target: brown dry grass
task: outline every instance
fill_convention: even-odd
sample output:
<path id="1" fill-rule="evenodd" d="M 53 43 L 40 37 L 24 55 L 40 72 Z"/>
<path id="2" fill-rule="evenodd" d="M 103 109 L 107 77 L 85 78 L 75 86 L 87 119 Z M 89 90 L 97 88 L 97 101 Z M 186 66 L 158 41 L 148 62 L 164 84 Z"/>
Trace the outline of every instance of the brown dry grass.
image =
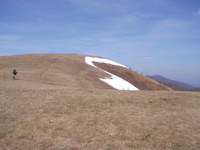
<path id="1" fill-rule="evenodd" d="M 137 87 L 138 89 L 142 90 L 146 90 L 163 91 L 173 91 L 172 89 L 166 86 L 165 85 L 155 81 L 134 71 L 131 70 L 123 67 L 113 65 L 102 63 L 95 63 L 95 65 L 102 69 L 107 71 L 120 77 Z"/>
<path id="2" fill-rule="evenodd" d="M 48 55 L 53 62 L 49 63 L 47 56 L 37 56 L 43 57 L 43 61 L 38 63 L 34 61 L 37 57 L 30 55 L 30 63 L 22 64 L 18 64 L 10 60 L 5 61 L 5 57 L 0 59 L 4 59 L 0 65 L 2 74 L 0 81 L 0 149 L 5 150 L 20 150 L 24 149 L 43 150 L 69 150 L 114 149 L 132 149 L 145 150 L 149 149 L 168 150 L 200 150 L 200 93 L 194 92 L 180 92 L 136 91 L 120 91 L 105 89 L 96 89 L 99 84 L 102 88 L 106 87 L 101 83 L 93 83 L 96 79 L 91 80 L 92 84 L 89 81 L 93 75 L 93 68 L 84 66 L 82 62 L 81 56 L 73 56 L 80 62 L 79 69 L 71 69 L 72 75 L 67 73 L 67 77 L 63 76 L 63 72 L 68 72 L 62 67 L 56 64 L 61 64 L 65 59 L 66 56 L 59 55 L 60 59 L 54 59 L 55 55 Z M 18 80 L 12 80 L 8 72 L 17 66 L 19 71 Z M 57 71 L 54 76 L 50 73 L 57 69 Z M 73 83 L 77 83 L 76 86 L 69 86 Z M 77 73 L 81 74 L 82 76 L 75 76 Z M 86 70 L 90 73 L 87 77 Z M 22 56 L 16 56 L 23 60 Z M 84 82 L 79 80 L 84 78 Z M 77 78 L 74 82 L 74 76 Z M 32 71 L 29 70 L 31 66 Z M 99 75 L 102 75 L 99 71 Z"/>
<path id="3" fill-rule="evenodd" d="M 98 79 L 98 76 L 106 76 L 106 74 L 86 64 L 84 59 L 85 55 L 69 54 L 30 54 L 28 55 L 2 56 L 0 56 L 0 80 L 9 82 L 12 78 L 12 70 L 17 68 L 18 74 L 16 78 L 20 80 L 21 84 L 26 83 L 24 84 L 34 83 L 31 85 L 40 84 L 46 85 L 61 86 L 59 87 L 66 86 L 76 88 L 83 88 L 112 89 L 112 88 Z"/>
<path id="4" fill-rule="evenodd" d="M 65 86 L 77 88 L 84 88 L 107 89 L 112 89 L 112 87 L 103 82 L 101 82 L 98 78 L 108 77 L 109 75 L 100 70 L 90 66 L 86 64 L 84 58 L 87 55 L 67 54 L 31 54 L 27 55 L 4 56 L 0 56 L 0 79 L 5 81 L 9 81 L 12 77 L 12 70 L 16 68 L 18 72 L 17 78 L 21 80 L 24 84 L 26 82 L 36 84 L 41 84 L 48 85 L 50 84 L 56 86 Z M 126 68 L 112 65 L 104 64 L 100 64 L 96 63 L 96 65 L 126 80 L 134 85 L 141 90 L 154 90 L 158 91 L 159 90 L 169 91 L 173 89 L 171 89 L 159 83 L 137 73 Z"/>
<path id="5" fill-rule="evenodd" d="M 153 92 L 145 91 L 135 92 L 108 90 L 97 90 L 71 89 L 67 88 L 59 89 L 32 89 L 25 90 L 18 87 L 7 88 L 1 87 L 0 92 L 1 96 L 0 123 L 1 124 L 0 131 L 0 149 L 10 149 L 14 150 L 27 149 L 33 149 L 37 150 L 44 149 L 53 150 L 70 149 L 68 150 L 77 149 L 141 149 L 176 149 L 183 150 L 200 149 L 200 93 L 184 92 Z"/>

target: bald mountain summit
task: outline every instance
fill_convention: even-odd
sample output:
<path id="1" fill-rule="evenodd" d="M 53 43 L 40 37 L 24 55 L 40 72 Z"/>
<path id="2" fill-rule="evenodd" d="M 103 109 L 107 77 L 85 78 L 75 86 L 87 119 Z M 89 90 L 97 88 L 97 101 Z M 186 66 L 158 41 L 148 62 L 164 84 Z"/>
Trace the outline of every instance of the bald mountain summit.
<path id="1" fill-rule="evenodd" d="M 86 150 L 96 150 L 100 149 L 105 150 L 129 150 L 133 149 L 142 150 L 147 150 L 151 149 L 160 150 L 200 150 L 199 126 L 200 106 L 200 92 L 180 91 L 173 91 L 166 86 L 134 71 L 121 64 L 101 57 L 75 54 L 27 54 L 24 55 L 0 56 L 0 150 Z M 14 70 L 18 73 L 14 77 Z"/>
<path id="2" fill-rule="evenodd" d="M 129 90 L 145 90 L 168 91 L 172 91 L 172 89 L 162 84 L 131 70 L 125 66 L 110 60 L 104 58 L 92 56 L 76 54 L 27 54 L 23 55 L 0 56 L 0 68 L 1 66 L 0 75 L 0 80 L 7 81 L 3 83 L 13 83 L 12 78 L 12 70 L 15 69 L 18 71 L 15 84 L 19 86 L 23 86 L 27 88 L 31 86 L 31 88 L 40 88 L 44 87 L 48 88 L 55 87 L 67 87 L 71 88 L 106 89 Z"/>

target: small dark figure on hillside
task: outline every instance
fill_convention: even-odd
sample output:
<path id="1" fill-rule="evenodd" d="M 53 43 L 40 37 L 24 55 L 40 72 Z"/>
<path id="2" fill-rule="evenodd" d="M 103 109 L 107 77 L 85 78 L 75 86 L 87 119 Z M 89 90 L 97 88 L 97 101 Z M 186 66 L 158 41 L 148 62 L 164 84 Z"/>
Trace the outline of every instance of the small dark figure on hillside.
<path id="1" fill-rule="evenodd" d="M 13 71 L 13 78 L 15 81 L 17 73 L 16 69 L 15 68 Z"/>

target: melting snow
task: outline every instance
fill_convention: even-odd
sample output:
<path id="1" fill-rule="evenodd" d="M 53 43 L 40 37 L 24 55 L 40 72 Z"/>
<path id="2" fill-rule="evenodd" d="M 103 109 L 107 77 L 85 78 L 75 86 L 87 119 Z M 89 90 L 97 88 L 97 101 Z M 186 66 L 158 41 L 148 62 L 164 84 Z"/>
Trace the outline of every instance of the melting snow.
<path id="1" fill-rule="evenodd" d="M 86 56 L 85 58 L 85 62 L 90 65 L 99 69 L 105 72 L 110 75 L 111 75 L 111 77 L 103 79 L 101 78 L 99 78 L 100 80 L 108 84 L 114 88 L 120 90 L 140 90 L 128 82 L 121 78 L 106 71 L 95 66 L 92 62 L 105 63 L 115 65 L 121 66 L 127 68 L 127 67 L 123 65 L 110 60 L 104 59 L 105 58 L 90 57 Z"/>
<path id="2" fill-rule="evenodd" d="M 115 65 L 121 66 L 127 68 L 127 67 L 123 65 L 113 61 L 107 59 L 94 57 L 87 57 L 89 56 L 85 57 L 85 62 L 88 64 L 97 68 L 92 62 L 105 63 Z"/>

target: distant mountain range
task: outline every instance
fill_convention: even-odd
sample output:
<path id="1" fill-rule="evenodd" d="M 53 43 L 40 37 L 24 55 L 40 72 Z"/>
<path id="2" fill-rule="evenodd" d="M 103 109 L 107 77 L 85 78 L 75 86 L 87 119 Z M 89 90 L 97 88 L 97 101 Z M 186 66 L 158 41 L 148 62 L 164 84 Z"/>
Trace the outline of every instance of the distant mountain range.
<path id="1" fill-rule="evenodd" d="M 150 76 L 146 76 L 154 80 L 167 86 L 177 91 L 200 91 L 200 87 L 196 87 L 185 83 L 176 81 L 169 79 L 166 78 L 160 75 L 154 75 Z"/>

